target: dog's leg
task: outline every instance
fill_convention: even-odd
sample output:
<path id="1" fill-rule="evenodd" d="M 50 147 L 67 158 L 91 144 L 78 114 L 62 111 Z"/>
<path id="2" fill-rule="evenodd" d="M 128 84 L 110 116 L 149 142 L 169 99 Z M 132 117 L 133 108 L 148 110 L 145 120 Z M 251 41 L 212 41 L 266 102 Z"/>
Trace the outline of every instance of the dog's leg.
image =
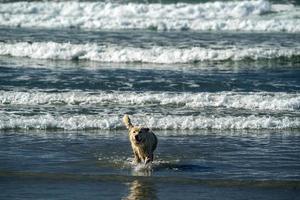
<path id="1" fill-rule="evenodd" d="M 134 151 L 134 162 L 137 164 L 141 162 L 141 161 L 140 157 L 139 157 L 137 152 Z"/>
<path id="2" fill-rule="evenodd" d="M 145 162 L 145 164 L 149 164 L 148 163 L 153 161 L 153 154 L 150 154 L 150 155 L 146 157 Z"/>

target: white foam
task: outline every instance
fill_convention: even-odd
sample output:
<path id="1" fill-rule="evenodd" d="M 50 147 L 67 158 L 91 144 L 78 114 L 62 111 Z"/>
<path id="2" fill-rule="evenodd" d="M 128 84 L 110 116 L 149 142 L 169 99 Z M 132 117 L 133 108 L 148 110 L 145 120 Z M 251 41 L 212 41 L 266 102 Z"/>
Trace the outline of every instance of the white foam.
<path id="1" fill-rule="evenodd" d="M 229 46 L 223 49 L 219 49 L 196 47 L 186 48 L 166 47 L 154 46 L 150 48 L 139 48 L 115 46 L 101 46 L 94 44 L 77 44 L 65 43 L 45 42 L 25 43 L 27 42 L 13 43 L 6 43 L 0 42 L 0 55 L 6 55 L 20 57 L 26 57 L 40 59 L 69 60 L 75 59 L 105 62 L 112 62 L 116 63 L 129 62 L 154 63 L 168 64 L 183 63 L 191 63 L 203 61 L 241 60 L 246 59 L 258 60 L 261 59 L 271 59 L 283 57 L 288 58 L 300 55 L 300 47 L 290 47 L 262 46 L 258 47 L 236 46 Z"/>
<path id="2" fill-rule="evenodd" d="M 284 117 L 262 116 L 257 116 L 253 115 L 249 116 L 228 116 L 224 117 L 206 116 L 179 116 L 169 115 L 163 116 L 161 115 L 153 116 L 134 116 L 132 117 L 135 124 L 145 125 L 146 126 L 153 129 L 164 130 L 186 130 L 209 129 L 220 129 L 218 130 L 230 129 L 234 130 L 239 129 L 251 129 L 255 130 L 266 129 L 300 129 L 300 119 L 296 117 Z M 11 114 L 4 114 L 0 114 L 0 129 L 38 129 L 45 130 L 52 129 L 75 130 L 99 129 L 104 130 L 121 129 L 125 129 L 122 123 L 122 116 L 116 116 L 76 115 L 68 116 L 70 115 L 62 115 L 54 116 L 49 114 L 45 115 L 22 116 Z"/>
<path id="3" fill-rule="evenodd" d="M 150 170 L 151 172 L 152 168 L 152 165 L 150 164 L 146 164 L 143 163 L 139 164 L 133 165 L 133 168 L 135 172 L 139 172 L 148 171 Z"/>
<path id="4" fill-rule="evenodd" d="M 267 0 L 258 0 L 256 1 L 243 1 L 219 2 L 192 4 L 183 3 L 173 4 L 143 4 L 129 3 L 125 4 L 97 2 L 48 2 L 20 2 L 0 4 L 0 25 L 9 26 L 33 27 L 62 28 L 75 27 L 85 29 L 147 29 L 170 30 L 183 30 L 187 29 L 196 30 L 217 30 L 250 31 L 275 31 L 300 32 L 299 7 L 280 5 L 271 5 Z M 278 9 L 283 6 L 285 9 Z"/>
<path id="5" fill-rule="evenodd" d="M 269 92 L 246 92 L 242 93 L 236 92 L 227 92 L 211 93 L 207 92 L 193 93 L 184 92 L 178 93 L 163 92 L 165 93 L 151 92 L 145 92 L 141 93 L 131 92 L 108 92 L 100 91 L 91 93 L 78 91 L 72 92 L 51 93 L 35 91 L 20 92 L 14 91 L 0 91 L 0 105 L 29 105 L 33 106 L 44 105 L 101 105 L 105 105 L 108 103 L 113 103 L 117 105 L 147 105 L 170 106 L 190 108 L 218 107 L 244 109 L 255 110 L 291 111 L 296 111 L 300 109 L 300 94 L 278 92 L 274 93 Z"/>
<path id="6" fill-rule="evenodd" d="M 259 116 L 252 115 L 247 117 L 241 116 L 236 117 L 232 116 L 218 117 L 212 116 L 206 117 L 208 116 L 165 116 L 160 118 L 158 117 L 147 117 L 142 121 L 146 122 L 146 126 L 147 126 L 153 129 L 172 130 L 184 130 L 207 129 L 218 129 L 222 130 L 227 129 L 291 129 L 300 127 L 300 118 L 293 118 L 285 117 L 279 118 L 268 116 L 259 117 Z"/>
<path id="7" fill-rule="evenodd" d="M 103 117 L 83 115 L 63 116 L 53 116 L 49 114 L 45 115 L 23 116 L 3 114 L 4 115 L 0 115 L 0 129 L 39 129 L 43 130 L 52 129 L 77 130 L 96 129 L 101 129 L 106 130 L 119 128 L 121 124 L 119 117 Z"/>

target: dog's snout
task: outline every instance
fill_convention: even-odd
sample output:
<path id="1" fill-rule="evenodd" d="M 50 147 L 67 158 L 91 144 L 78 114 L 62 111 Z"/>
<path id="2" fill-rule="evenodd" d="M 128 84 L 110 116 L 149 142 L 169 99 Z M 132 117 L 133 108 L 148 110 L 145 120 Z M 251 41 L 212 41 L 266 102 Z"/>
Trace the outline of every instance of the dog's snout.
<path id="1" fill-rule="evenodd" d="M 139 141 L 140 137 L 139 139 L 139 135 L 135 135 L 135 140 Z"/>

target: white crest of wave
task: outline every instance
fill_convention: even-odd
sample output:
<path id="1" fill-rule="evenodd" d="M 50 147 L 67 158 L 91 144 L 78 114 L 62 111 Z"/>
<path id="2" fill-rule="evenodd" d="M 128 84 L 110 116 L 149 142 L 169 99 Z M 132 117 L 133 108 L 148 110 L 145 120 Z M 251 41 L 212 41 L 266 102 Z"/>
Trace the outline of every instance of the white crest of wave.
<path id="1" fill-rule="evenodd" d="M 0 105 L 33 105 L 33 106 L 46 104 L 51 105 L 98 105 L 112 103 L 122 105 L 146 105 L 153 104 L 161 106 L 168 105 L 172 105 L 178 107 L 198 108 L 207 107 L 219 107 L 245 109 L 256 110 L 263 110 L 284 111 L 286 110 L 295 111 L 300 109 L 300 94 L 287 93 L 255 92 L 246 93 L 232 92 L 208 93 L 210 92 L 190 93 L 185 92 L 177 93 L 164 92 L 166 93 L 148 92 L 139 93 L 135 92 L 107 92 L 101 91 L 92 93 L 76 91 L 78 92 L 69 92 L 53 93 L 33 91 L 22 92 L 10 91 L 0 91 Z"/>
<path id="2" fill-rule="evenodd" d="M 238 2 L 234 1 L 230 2 L 220 2 L 193 4 L 180 3 L 176 4 L 139 4 L 133 3 L 123 4 L 108 2 L 33 2 L 21 2 L 9 4 L 2 4 L 0 11 L 7 14 L 15 14 L 19 15 L 22 14 L 31 15 L 29 14 L 37 15 L 41 14 L 55 17 L 56 16 L 61 16 L 68 17 L 73 16 L 86 17 L 90 19 L 107 17 L 112 18 L 132 18 L 136 17 L 149 18 L 188 18 L 204 18 L 208 19 L 213 18 L 236 17 L 237 18 L 246 16 L 263 14 L 271 11 L 271 6 L 269 2 L 264 0 L 259 0 L 255 1 L 246 1 Z"/>
<path id="3" fill-rule="evenodd" d="M 107 47 L 94 44 L 77 44 L 65 43 L 45 42 L 25 43 L 27 42 L 13 43 L 6 43 L 0 42 L 0 55 L 6 55 L 20 57 L 26 57 L 40 59 L 69 60 L 77 59 L 104 62 L 112 62 L 116 63 L 129 62 L 154 63 L 168 64 L 183 63 L 192 63 L 202 61 L 242 60 L 247 59 L 259 60 L 260 59 L 271 59 L 283 57 L 289 58 L 293 56 L 300 56 L 300 48 L 296 47 L 293 48 L 269 46 L 253 47 L 243 47 L 231 46 L 224 49 L 219 49 L 196 47 L 188 48 L 164 47 L 156 46 L 149 48 L 136 48 L 132 47 L 110 46 Z"/>
<path id="4" fill-rule="evenodd" d="M 144 125 L 152 129 L 165 130 L 186 130 L 209 129 L 217 129 L 221 130 L 228 129 L 251 129 L 255 130 L 264 129 L 300 129 L 300 122 L 299 118 L 285 117 L 257 116 L 253 115 L 249 116 L 228 116 L 224 117 L 206 116 L 174 116 L 169 115 L 167 116 L 133 116 L 134 122 L 135 124 Z M 40 129 L 44 130 L 51 129 L 77 130 L 98 129 L 106 130 L 115 129 L 126 129 L 122 123 L 122 116 L 99 116 L 93 115 L 53 116 L 49 114 L 45 115 L 25 116 L 20 116 L 12 114 L 0 114 L 0 130 L 7 129 Z"/>
<path id="5" fill-rule="evenodd" d="M 36 27 L 61 28 L 76 27 L 86 29 L 147 29 L 170 30 L 181 30 L 185 29 L 198 30 L 230 30 L 253 31 L 276 31 L 299 32 L 299 18 L 297 18 L 299 9 L 292 6 L 278 5 L 273 7 L 267 0 L 258 0 L 254 1 L 234 1 L 191 4 L 182 3 L 174 4 L 140 4 L 132 3 L 122 4 L 106 2 L 72 2 L 68 1 L 60 2 L 21 2 L 0 4 L 0 25 L 9 26 Z M 273 12 L 270 18 L 267 14 Z M 278 8 L 284 6 L 284 10 Z"/>
<path id="6" fill-rule="evenodd" d="M 167 116 L 159 118 L 153 117 L 146 117 L 146 119 L 143 119 L 146 124 L 146 126 L 154 129 L 171 130 L 184 130 L 207 129 L 217 129 L 221 130 L 228 129 L 277 129 L 296 128 L 300 128 L 300 122 L 299 118 L 290 118 L 286 117 L 280 118 L 266 116 L 262 117 L 252 115 L 247 117 L 241 116 L 236 117 L 232 116 L 220 117 L 209 116 L 211 117 L 201 116 Z"/>

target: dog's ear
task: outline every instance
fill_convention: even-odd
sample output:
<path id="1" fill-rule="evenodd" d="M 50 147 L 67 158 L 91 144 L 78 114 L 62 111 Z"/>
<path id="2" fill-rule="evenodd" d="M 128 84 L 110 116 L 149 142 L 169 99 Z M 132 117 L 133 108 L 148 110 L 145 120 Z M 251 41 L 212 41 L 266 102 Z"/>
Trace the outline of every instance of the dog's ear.
<path id="1" fill-rule="evenodd" d="M 149 132 L 151 130 L 148 128 L 142 128 L 142 131 L 145 132 Z"/>
<path id="2" fill-rule="evenodd" d="M 123 120 L 124 123 L 128 130 L 129 128 L 129 131 L 132 127 L 133 129 L 133 126 L 130 119 L 128 115 L 124 115 Z"/>

